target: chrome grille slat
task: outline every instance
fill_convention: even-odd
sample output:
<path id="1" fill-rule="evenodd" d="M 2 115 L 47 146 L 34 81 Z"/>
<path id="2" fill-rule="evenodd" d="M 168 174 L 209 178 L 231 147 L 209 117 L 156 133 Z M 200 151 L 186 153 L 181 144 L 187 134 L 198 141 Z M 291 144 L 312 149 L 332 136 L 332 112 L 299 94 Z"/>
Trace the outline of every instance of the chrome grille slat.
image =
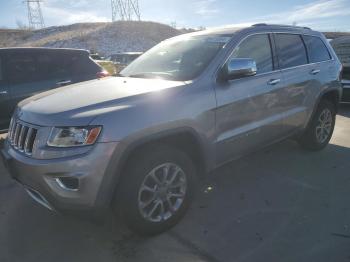
<path id="1" fill-rule="evenodd" d="M 9 134 L 8 138 L 10 143 L 13 147 L 16 150 L 29 156 L 33 154 L 32 153 L 38 129 L 14 119 L 11 122 L 9 130 Z"/>
<path id="2" fill-rule="evenodd" d="M 29 128 L 27 134 L 25 141 L 24 148 L 24 152 L 27 154 L 31 154 L 31 150 L 29 146 L 29 143 L 31 136 L 32 138 L 33 130 L 32 128 Z"/>
<path id="3" fill-rule="evenodd" d="M 15 132 L 16 122 L 17 121 L 13 121 L 12 125 L 11 136 L 10 135 L 11 141 L 13 141 Z"/>
<path id="4" fill-rule="evenodd" d="M 29 128 L 23 125 L 21 129 L 21 131 L 19 137 L 18 143 L 18 147 L 21 152 L 24 152 L 24 146 L 25 136 L 27 132 L 28 129 Z"/>
<path id="5" fill-rule="evenodd" d="M 9 128 L 8 136 L 11 137 L 12 137 L 13 128 L 14 122 L 14 121 L 12 117 L 11 120 Z"/>
<path id="6" fill-rule="evenodd" d="M 16 149 L 18 145 L 19 134 L 21 129 L 21 125 L 18 123 L 17 122 L 16 128 L 14 140 L 14 143 L 13 144 Z"/>

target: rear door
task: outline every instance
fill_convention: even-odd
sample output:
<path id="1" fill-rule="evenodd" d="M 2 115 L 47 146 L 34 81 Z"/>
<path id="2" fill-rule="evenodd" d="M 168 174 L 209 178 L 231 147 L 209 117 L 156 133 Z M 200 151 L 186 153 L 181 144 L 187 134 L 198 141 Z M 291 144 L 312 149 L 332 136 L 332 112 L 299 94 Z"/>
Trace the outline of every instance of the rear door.
<path id="1" fill-rule="evenodd" d="M 317 65 L 311 66 L 308 62 L 307 51 L 301 35 L 297 34 L 279 33 L 274 36 L 279 60 L 279 64 L 282 72 L 284 82 L 283 87 L 283 95 L 280 97 L 282 109 L 285 115 L 284 120 L 285 125 L 284 127 L 286 134 L 291 133 L 302 127 L 306 122 L 308 116 L 311 109 L 310 105 L 310 101 L 315 99 L 318 88 L 319 89 L 320 85 L 318 81 L 314 81 L 313 69 L 318 69 Z M 315 70 L 315 74 L 320 73 Z"/>
<path id="2" fill-rule="evenodd" d="M 331 85 L 333 85 L 331 81 L 336 81 L 338 74 L 336 65 L 333 60 L 328 49 L 323 41 L 320 37 L 314 36 L 310 36 L 304 35 L 303 38 L 308 51 L 309 65 L 308 72 L 313 81 L 318 87 L 311 95 L 309 104 L 313 109 L 316 101 L 315 96 L 318 97 L 319 93 L 324 89 Z"/>
<path id="3" fill-rule="evenodd" d="M 5 78 L 5 75 L 3 70 L 3 66 L 4 60 L 2 55 L 0 55 L 0 131 L 3 130 L 7 129 L 9 125 L 10 116 L 9 105 L 9 86 Z"/>

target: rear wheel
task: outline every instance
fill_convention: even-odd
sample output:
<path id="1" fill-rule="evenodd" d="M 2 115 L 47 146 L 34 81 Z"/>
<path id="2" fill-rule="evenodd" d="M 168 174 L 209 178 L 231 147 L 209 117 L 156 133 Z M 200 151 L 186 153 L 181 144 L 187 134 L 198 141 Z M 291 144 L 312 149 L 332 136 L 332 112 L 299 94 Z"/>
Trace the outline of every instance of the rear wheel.
<path id="1" fill-rule="evenodd" d="M 189 157 L 184 153 L 176 149 L 162 146 L 157 147 L 143 151 L 131 161 L 122 182 L 120 189 L 121 211 L 125 222 L 131 230 L 144 235 L 150 235 L 160 233 L 174 226 L 184 215 L 189 205 L 193 195 L 194 189 L 195 169 L 193 164 Z"/>
<path id="2" fill-rule="evenodd" d="M 311 121 L 304 134 L 300 137 L 298 141 L 301 146 L 306 149 L 314 151 L 320 150 L 327 146 L 332 136 L 334 130 L 336 115 L 335 107 L 334 104 L 327 100 L 322 100 L 319 105 Z"/>

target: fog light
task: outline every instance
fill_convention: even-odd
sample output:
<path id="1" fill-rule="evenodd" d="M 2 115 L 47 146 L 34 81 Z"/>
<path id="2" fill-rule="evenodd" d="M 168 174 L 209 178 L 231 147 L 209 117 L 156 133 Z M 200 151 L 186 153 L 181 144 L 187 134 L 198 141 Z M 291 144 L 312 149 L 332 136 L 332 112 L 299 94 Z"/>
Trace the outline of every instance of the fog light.
<path id="1" fill-rule="evenodd" d="M 55 180 L 61 188 L 65 189 L 66 190 L 73 191 L 77 191 L 79 187 L 79 179 L 74 177 L 59 177 L 61 178 L 56 178 Z"/>

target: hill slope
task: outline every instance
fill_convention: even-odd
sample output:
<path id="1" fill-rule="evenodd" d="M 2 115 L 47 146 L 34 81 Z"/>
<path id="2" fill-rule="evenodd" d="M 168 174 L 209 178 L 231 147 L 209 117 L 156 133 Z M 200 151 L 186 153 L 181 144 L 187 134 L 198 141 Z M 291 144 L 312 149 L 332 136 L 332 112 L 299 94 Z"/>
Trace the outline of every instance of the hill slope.
<path id="1" fill-rule="evenodd" d="M 151 22 L 125 21 L 110 23 L 83 23 L 64 26 L 51 27 L 34 31 L 12 30 L 0 30 L 0 47 L 17 47 L 22 46 L 76 48 L 81 48 L 96 51 L 106 56 L 116 52 L 131 51 L 145 51 L 161 41 L 168 38 L 181 34 L 181 32 L 169 26 L 163 24 Z"/>

